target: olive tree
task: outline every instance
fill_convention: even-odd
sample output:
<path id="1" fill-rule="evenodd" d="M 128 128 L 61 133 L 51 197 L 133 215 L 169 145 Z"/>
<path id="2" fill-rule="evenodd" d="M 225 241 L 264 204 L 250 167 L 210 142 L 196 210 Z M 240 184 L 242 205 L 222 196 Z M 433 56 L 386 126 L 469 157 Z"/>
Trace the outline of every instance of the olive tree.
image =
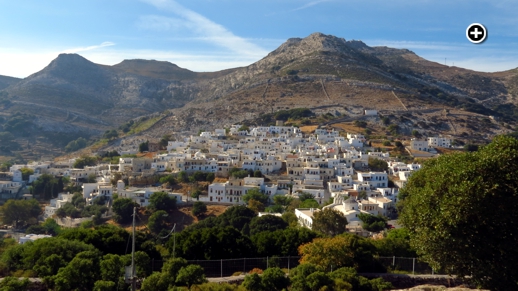
<path id="1" fill-rule="evenodd" d="M 511 137 L 498 136 L 488 145 L 475 152 L 468 152 L 441 156 L 424 164 L 423 168 L 412 175 L 406 187 L 401 190 L 400 195 L 402 200 L 400 221 L 410 232 L 411 244 L 420 255 L 436 269 L 462 276 L 470 276 L 477 284 L 492 290 L 506 290 L 518 288 L 518 269 L 511 258 L 518 257 L 518 199 L 518 140 Z"/>

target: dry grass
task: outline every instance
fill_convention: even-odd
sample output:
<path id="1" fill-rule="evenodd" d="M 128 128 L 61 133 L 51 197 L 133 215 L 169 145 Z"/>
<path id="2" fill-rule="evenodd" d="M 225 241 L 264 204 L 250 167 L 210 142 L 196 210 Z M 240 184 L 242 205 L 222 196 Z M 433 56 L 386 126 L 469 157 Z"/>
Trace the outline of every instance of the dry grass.
<path id="1" fill-rule="evenodd" d="M 316 125 L 312 125 L 310 126 L 304 126 L 300 127 L 300 130 L 305 134 L 309 134 L 315 131 L 315 128 L 316 130 L 318 126 Z"/>

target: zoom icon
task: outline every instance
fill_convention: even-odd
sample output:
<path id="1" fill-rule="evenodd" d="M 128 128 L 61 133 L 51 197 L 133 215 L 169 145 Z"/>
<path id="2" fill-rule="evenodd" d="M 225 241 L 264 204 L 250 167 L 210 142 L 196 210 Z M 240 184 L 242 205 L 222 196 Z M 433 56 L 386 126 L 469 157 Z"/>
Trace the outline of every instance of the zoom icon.
<path id="1" fill-rule="evenodd" d="M 481 24 L 477 23 L 472 23 L 474 24 L 469 25 L 467 29 L 466 30 L 466 36 L 471 43 L 478 44 L 484 42 L 487 37 L 487 31 L 485 27 Z"/>

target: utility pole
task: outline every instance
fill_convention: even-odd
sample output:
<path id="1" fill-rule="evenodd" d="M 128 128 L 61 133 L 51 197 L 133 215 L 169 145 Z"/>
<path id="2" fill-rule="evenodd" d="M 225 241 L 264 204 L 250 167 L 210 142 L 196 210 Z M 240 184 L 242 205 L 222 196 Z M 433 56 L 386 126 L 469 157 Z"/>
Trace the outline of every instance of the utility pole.
<path id="1" fill-rule="evenodd" d="M 136 211 L 136 207 L 134 207 L 133 212 L 133 218 L 132 237 L 132 244 L 131 271 L 131 285 L 132 291 L 136 291 L 136 283 L 135 264 L 134 260 L 135 250 L 135 223 Z"/>

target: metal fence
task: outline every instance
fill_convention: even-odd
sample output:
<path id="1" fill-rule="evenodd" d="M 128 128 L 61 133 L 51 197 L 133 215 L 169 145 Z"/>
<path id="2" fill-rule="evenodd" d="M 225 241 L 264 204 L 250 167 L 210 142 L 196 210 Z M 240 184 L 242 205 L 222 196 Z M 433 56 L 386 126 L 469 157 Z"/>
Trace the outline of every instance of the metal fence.
<path id="1" fill-rule="evenodd" d="M 188 260 L 188 264 L 193 264 L 200 265 L 205 271 L 205 277 L 227 277 L 239 272 L 247 273 L 255 268 L 264 270 L 270 267 L 277 267 L 289 270 L 298 266 L 300 258 L 299 256 L 290 256 L 286 257 L 272 257 L 250 258 L 227 259 L 213 260 Z M 421 262 L 418 258 L 398 257 L 393 257 L 376 257 L 377 261 L 383 265 L 390 272 L 401 272 L 411 274 L 437 274 L 427 263 Z M 153 271 L 161 271 L 164 261 L 160 260 L 152 260 L 151 265 Z"/>
<path id="2" fill-rule="evenodd" d="M 188 260 L 188 264 L 193 264 L 200 265 L 205 271 L 206 277 L 227 277 L 239 272 L 247 273 L 255 268 L 264 270 L 270 267 L 277 267 L 289 270 L 299 265 L 300 256 L 289 256 L 287 257 L 272 257 L 250 258 L 227 259 L 215 260 Z M 151 264 L 152 266 L 152 271 L 160 271 L 163 265 L 164 261 L 160 260 L 152 260 Z"/>
<path id="3" fill-rule="evenodd" d="M 394 257 L 377 257 L 378 261 L 385 267 L 386 267 L 388 271 L 400 271 L 409 273 L 414 274 L 435 274 L 434 270 L 426 263 L 421 261 L 417 258 L 399 257 L 392 256 Z"/>

